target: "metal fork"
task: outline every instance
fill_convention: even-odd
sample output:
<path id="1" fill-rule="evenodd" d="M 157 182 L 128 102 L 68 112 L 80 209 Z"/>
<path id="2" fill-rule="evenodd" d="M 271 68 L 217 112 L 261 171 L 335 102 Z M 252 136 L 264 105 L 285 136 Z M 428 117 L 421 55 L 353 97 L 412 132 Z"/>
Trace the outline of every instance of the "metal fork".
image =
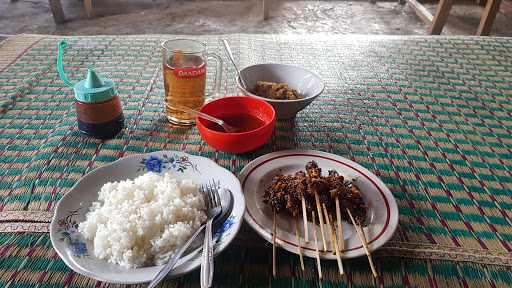
<path id="1" fill-rule="evenodd" d="M 213 278 L 214 265 L 213 256 L 212 222 L 222 211 L 221 202 L 219 194 L 219 185 L 211 180 L 208 184 L 202 186 L 201 189 L 204 193 L 205 203 L 207 210 L 207 220 L 205 230 L 204 244 L 203 249 L 200 278 L 201 288 L 206 288 L 211 287 Z"/>
<path id="2" fill-rule="evenodd" d="M 200 227 L 179 250 L 175 252 L 167 264 L 164 265 L 164 266 L 157 274 L 148 286 L 148 288 L 153 288 L 157 286 L 174 267 L 180 259 L 182 255 L 203 230 L 203 228 L 207 225 L 205 224 Z"/>
<path id="3" fill-rule="evenodd" d="M 150 283 L 148 288 L 153 288 L 161 282 L 164 278 L 174 267 L 180 259 L 182 255 L 199 235 L 207 225 L 209 222 L 210 239 L 208 247 L 212 247 L 211 233 L 212 222 L 222 211 L 220 196 L 219 194 L 220 184 L 213 181 L 200 187 L 200 192 L 203 194 L 207 211 L 207 216 L 208 218 L 207 223 L 202 225 L 179 250 L 174 253 L 169 261 L 164 266 Z M 210 253 L 206 253 L 206 256 L 210 255 L 209 261 L 211 261 L 210 271 L 207 276 L 208 284 L 210 286 L 203 286 L 207 287 L 211 286 L 213 275 L 213 254 L 209 248 Z M 203 281 L 203 263 L 201 269 L 201 281 Z M 203 257 L 205 257 L 205 250 L 203 250 Z M 207 238 L 205 233 L 205 246 Z M 232 198 L 228 201 L 231 202 Z M 217 212 L 216 214 L 211 212 Z M 206 247 L 202 248 L 206 250 Z"/>

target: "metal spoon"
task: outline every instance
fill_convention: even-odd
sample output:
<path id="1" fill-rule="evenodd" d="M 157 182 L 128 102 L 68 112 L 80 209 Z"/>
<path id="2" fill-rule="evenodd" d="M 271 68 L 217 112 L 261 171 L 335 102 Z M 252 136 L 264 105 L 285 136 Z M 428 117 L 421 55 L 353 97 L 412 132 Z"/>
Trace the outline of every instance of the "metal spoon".
<path id="1" fill-rule="evenodd" d="M 170 107 L 188 113 L 194 116 L 197 116 L 215 123 L 221 126 L 226 132 L 231 133 L 235 133 L 240 132 L 241 129 L 230 125 L 225 122 L 225 121 L 220 119 L 204 113 L 184 106 L 179 106 L 175 107 Z"/>
<path id="2" fill-rule="evenodd" d="M 224 46 L 226 52 L 235 69 L 237 74 L 239 78 L 243 88 L 247 91 L 248 90 L 247 87 L 246 83 L 239 70 L 234 60 L 230 46 L 226 39 L 222 39 L 222 42 Z"/>

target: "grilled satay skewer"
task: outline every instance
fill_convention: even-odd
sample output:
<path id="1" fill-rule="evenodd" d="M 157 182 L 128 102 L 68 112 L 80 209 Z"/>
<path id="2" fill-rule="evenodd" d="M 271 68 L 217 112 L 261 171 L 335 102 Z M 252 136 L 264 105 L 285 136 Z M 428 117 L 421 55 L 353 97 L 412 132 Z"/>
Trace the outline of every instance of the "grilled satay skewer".
<path id="1" fill-rule="evenodd" d="M 335 205 L 336 221 L 336 227 L 338 239 L 338 245 L 340 253 L 344 250 L 344 237 L 343 232 L 342 217 L 340 205 L 340 198 L 343 199 L 342 195 L 348 196 L 349 194 L 345 192 L 352 188 L 345 180 L 338 172 L 334 170 L 330 170 L 326 178 L 329 183 L 330 189 L 331 198 L 334 198 Z"/>
<path id="2" fill-rule="evenodd" d="M 330 227 L 330 231 L 332 246 L 334 253 L 335 253 L 339 271 L 340 275 L 344 275 L 344 271 L 342 261 L 340 256 L 340 252 L 338 249 L 337 241 L 336 232 L 334 228 L 331 224 L 330 218 L 327 210 L 325 204 L 323 204 L 323 209 L 327 223 L 328 227 Z"/>
<path id="3" fill-rule="evenodd" d="M 309 235 L 308 226 L 307 211 L 305 199 L 304 197 L 301 197 L 302 214 L 303 222 L 304 240 L 306 243 L 309 242 Z"/>
<path id="4" fill-rule="evenodd" d="M 294 180 L 289 184 L 288 189 L 289 194 L 287 198 L 286 208 L 292 215 L 294 224 L 294 228 L 298 246 L 298 252 L 300 260 L 301 265 L 301 269 L 304 270 L 304 263 L 302 251 L 303 247 L 302 246 L 301 241 L 298 230 L 298 226 L 299 210 L 302 205 L 302 214 L 305 219 L 305 227 L 307 230 L 307 215 L 303 213 L 306 212 L 305 206 L 304 195 L 307 189 L 307 182 L 305 173 L 302 170 L 294 174 Z"/>
<path id="5" fill-rule="evenodd" d="M 362 246 L 368 258 L 368 259 L 372 273 L 375 278 L 379 277 L 378 276 L 376 269 L 374 265 L 372 257 L 370 253 L 364 232 L 362 228 L 355 220 L 351 213 L 350 209 L 347 209 L 347 212 L 351 221 L 354 226 L 362 244 Z"/>
<path id="6" fill-rule="evenodd" d="M 318 193 L 315 193 L 315 199 L 317 211 L 318 213 L 319 223 L 321 234 L 323 246 L 323 251 L 326 251 L 327 249 L 327 243 L 325 237 L 324 227 L 324 223 L 322 215 L 323 214 L 322 211 L 321 205 L 319 199 Z"/>
<path id="7" fill-rule="evenodd" d="M 306 175 L 303 171 L 299 171 L 295 173 L 295 175 L 297 183 L 296 190 L 297 188 L 297 193 L 300 194 L 302 212 L 303 224 L 304 240 L 306 243 L 309 242 L 308 219 L 307 218 L 307 209 L 305 197 L 305 194 L 307 190 L 307 182 Z"/>
<path id="8" fill-rule="evenodd" d="M 338 245 L 338 242 L 336 238 L 336 233 L 333 224 L 333 234 L 335 239 L 334 244 L 334 248 L 337 252 L 336 254 L 337 258 L 338 266 L 340 273 L 340 275 L 343 275 L 344 273 L 343 265 L 341 260 L 342 254 Z"/>
<path id="9" fill-rule="evenodd" d="M 273 247 L 272 255 L 273 273 L 273 274 L 274 279 L 277 275 L 276 253 L 276 214 L 277 214 L 274 208 L 273 210 L 273 226 L 272 243 Z"/>
<path id="10" fill-rule="evenodd" d="M 302 246 L 298 230 L 298 223 L 297 217 L 294 217 L 294 225 L 295 233 L 298 245 L 298 252 L 300 261 L 301 269 L 302 270 L 304 271 L 305 269 L 303 257 L 302 250 Z"/>
<path id="11" fill-rule="evenodd" d="M 322 203 L 322 207 L 323 217 L 326 221 L 326 223 L 325 223 L 327 228 L 326 231 L 328 234 L 330 240 L 331 248 L 334 254 L 336 254 L 337 251 L 334 249 L 333 238 L 333 229 L 330 224 L 329 214 L 326 208 L 325 203 Z"/>
<path id="12" fill-rule="evenodd" d="M 312 216 L 313 224 L 313 235 L 315 243 L 316 260 L 317 266 L 318 276 L 321 281 L 322 278 L 322 274 L 319 249 L 318 247 L 319 245 L 317 234 L 316 221 L 316 219 L 314 211 L 311 212 Z"/>
<path id="13" fill-rule="evenodd" d="M 327 249 L 327 244 L 325 236 L 324 227 L 324 221 L 322 215 L 322 210 L 320 200 L 319 193 L 326 185 L 325 181 L 321 179 L 321 170 L 318 166 L 316 162 L 311 161 L 306 164 L 306 170 L 309 177 L 308 186 L 310 193 L 314 194 L 315 203 L 318 216 L 322 239 L 323 246 L 323 250 L 326 251 Z"/>
<path id="14" fill-rule="evenodd" d="M 343 226 L 341 222 L 341 211 L 340 206 L 339 197 L 336 197 L 335 200 L 335 205 L 337 221 L 337 225 L 338 241 L 338 246 L 341 254 L 344 249 L 344 241 Z"/>
<path id="15" fill-rule="evenodd" d="M 294 227 L 298 243 L 298 252 L 300 259 L 302 271 L 304 269 L 302 247 L 298 233 L 297 219 L 300 212 L 300 195 L 302 195 L 305 188 L 299 190 L 301 182 L 296 176 L 284 175 L 279 174 L 273 177 L 271 186 L 266 189 L 264 195 L 264 202 L 272 207 L 273 211 L 273 233 L 272 237 L 273 249 L 273 275 L 275 276 L 277 272 L 276 257 L 276 242 L 275 238 L 277 233 L 276 228 L 276 214 L 282 211 L 285 211 L 293 216 L 294 223 Z M 304 178 L 302 182 L 305 182 L 305 173 Z M 306 186 L 306 184 L 302 184 L 302 186 Z"/>

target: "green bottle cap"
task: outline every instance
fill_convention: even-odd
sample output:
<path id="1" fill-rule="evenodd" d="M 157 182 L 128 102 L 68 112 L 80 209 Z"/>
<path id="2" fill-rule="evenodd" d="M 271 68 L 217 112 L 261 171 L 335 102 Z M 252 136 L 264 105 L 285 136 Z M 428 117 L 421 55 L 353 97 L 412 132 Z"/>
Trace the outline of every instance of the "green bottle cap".
<path id="1" fill-rule="evenodd" d="M 66 40 L 61 40 L 58 45 L 57 69 L 60 77 L 67 87 L 73 87 L 76 100 L 86 103 L 95 103 L 107 101 L 113 98 L 117 93 L 114 82 L 109 79 L 99 77 L 92 68 L 88 68 L 87 78 L 73 85 L 69 79 L 68 79 L 64 69 L 63 60 L 64 51 L 68 45 Z"/>
<path id="2" fill-rule="evenodd" d="M 117 93 L 115 87 L 114 82 L 109 79 L 99 77 L 93 69 L 89 68 L 86 79 L 81 81 L 74 85 L 74 89 L 75 95 L 76 100 L 86 103 L 95 103 L 107 101 L 113 98 Z"/>

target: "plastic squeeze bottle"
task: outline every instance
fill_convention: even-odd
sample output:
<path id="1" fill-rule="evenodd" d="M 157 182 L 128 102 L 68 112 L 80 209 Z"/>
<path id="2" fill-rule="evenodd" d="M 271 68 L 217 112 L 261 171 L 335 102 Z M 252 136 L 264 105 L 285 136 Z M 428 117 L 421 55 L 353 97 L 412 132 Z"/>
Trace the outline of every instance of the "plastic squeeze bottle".
<path id="1" fill-rule="evenodd" d="M 75 96 L 75 104 L 77 119 L 78 130 L 91 137 L 102 139 L 110 139 L 114 137 L 124 128 L 124 119 L 121 102 L 116 89 L 115 84 L 112 80 L 98 76 L 94 69 L 89 68 L 85 79 L 73 85 L 66 76 L 62 61 L 64 49 L 68 46 L 64 39 L 59 44 L 59 50 L 57 66 L 60 78 L 68 87 L 73 88 Z"/>

